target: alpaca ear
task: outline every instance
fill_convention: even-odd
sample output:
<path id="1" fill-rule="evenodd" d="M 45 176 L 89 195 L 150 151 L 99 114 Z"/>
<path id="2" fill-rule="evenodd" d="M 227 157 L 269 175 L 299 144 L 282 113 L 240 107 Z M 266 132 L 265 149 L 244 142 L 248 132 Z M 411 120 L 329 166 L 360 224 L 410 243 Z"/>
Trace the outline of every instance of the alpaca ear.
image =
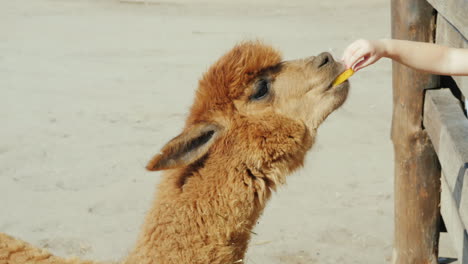
<path id="1" fill-rule="evenodd" d="M 200 123 L 192 126 L 186 129 L 179 135 L 171 140 L 162 148 L 161 153 L 153 157 L 146 167 L 150 171 L 166 170 L 188 165 L 196 161 L 205 155 L 218 136 L 221 129 L 219 126 L 209 123 Z"/>

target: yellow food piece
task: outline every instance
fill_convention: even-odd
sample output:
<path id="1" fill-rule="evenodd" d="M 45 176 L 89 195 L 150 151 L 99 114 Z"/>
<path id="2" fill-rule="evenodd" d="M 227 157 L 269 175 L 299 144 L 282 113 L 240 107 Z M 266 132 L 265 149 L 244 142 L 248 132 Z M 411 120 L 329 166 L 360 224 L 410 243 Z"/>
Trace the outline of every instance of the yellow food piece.
<path id="1" fill-rule="evenodd" d="M 353 69 L 350 68 L 342 73 L 336 78 L 332 84 L 332 86 L 335 86 L 340 84 L 347 80 L 350 76 L 351 77 L 354 73 Z"/>

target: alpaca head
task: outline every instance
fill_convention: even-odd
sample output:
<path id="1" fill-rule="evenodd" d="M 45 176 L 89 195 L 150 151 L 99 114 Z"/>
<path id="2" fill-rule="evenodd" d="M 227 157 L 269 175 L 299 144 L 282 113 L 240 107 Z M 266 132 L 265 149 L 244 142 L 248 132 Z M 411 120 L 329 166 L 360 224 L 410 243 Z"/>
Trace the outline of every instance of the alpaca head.
<path id="1" fill-rule="evenodd" d="M 346 100 L 349 85 L 348 81 L 333 88 L 331 83 L 345 69 L 342 64 L 334 61 L 331 55 L 326 53 L 303 59 L 282 62 L 280 53 L 271 47 L 258 42 L 246 42 L 236 46 L 217 61 L 204 75 L 200 81 L 195 100 L 183 132 L 168 143 L 162 150 L 146 167 L 150 170 L 158 170 L 192 166 L 204 157 L 218 157 L 217 161 L 232 169 L 245 166 L 248 173 L 255 177 L 266 176 L 275 185 L 283 180 L 279 175 L 287 173 L 302 164 L 305 153 L 312 145 L 316 130 L 322 121 Z"/>

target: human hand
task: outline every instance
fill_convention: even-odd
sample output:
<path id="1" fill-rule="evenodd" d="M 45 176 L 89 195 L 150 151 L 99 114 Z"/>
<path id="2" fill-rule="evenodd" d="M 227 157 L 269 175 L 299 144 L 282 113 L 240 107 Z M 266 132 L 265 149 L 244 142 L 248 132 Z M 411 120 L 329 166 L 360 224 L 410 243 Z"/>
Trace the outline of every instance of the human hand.
<path id="1" fill-rule="evenodd" d="M 352 68 L 355 72 L 374 63 L 384 56 L 386 51 L 385 44 L 383 40 L 370 40 L 360 39 L 355 41 L 346 48 L 343 55 L 342 62 L 343 60 L 347 69 Z"/>

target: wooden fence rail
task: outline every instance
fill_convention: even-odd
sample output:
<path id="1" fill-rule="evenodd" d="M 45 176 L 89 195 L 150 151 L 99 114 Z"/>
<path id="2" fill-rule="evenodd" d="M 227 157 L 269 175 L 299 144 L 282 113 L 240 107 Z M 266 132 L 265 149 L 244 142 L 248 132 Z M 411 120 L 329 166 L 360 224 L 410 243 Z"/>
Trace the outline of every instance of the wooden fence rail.
<path id="1" fill-rule="evenodd" d="M 446 226 L 458 255 L 459 263 L 468 263 L 468 238 L 466 230 L 466 223 L 468 223 L 468 178 L 466 182 L 465 179 L 468 175 L 468 119 L 465 118 L 460 102 L 454 97 L 449 89 L 435 90 L 427 91 L 425 100 L 424 119 L 424 125 L 432 141 L 440 162 L 442 169 L 442 174 L 441 181 L 442 185 L 441 202 L 441 212 Z"/>
<path id="2" fill-rule="evenodd" d="M 468 121 L 463 111 L 463 103 L 468 99 L 468 77 L 444 77 L 417 72 L 403 65 L 393 62 L 393 105 L 392 138 L 395 154 L 395 237 L 393 255 L 393 264 L 438 264 L 438 248 L 440 213 L 444 219 L 447 229 L 457 251 L 460 263 L 468 264 L 468 236 L 466 230 L 468 222 L 468 178 L 468 143 Z M 392 38 L 435 43 L 460 48 L 468 48 L 468 0 L 391 0 L 392 22 Z M 452 89 L 439 89 L 446 86 Z"/>

